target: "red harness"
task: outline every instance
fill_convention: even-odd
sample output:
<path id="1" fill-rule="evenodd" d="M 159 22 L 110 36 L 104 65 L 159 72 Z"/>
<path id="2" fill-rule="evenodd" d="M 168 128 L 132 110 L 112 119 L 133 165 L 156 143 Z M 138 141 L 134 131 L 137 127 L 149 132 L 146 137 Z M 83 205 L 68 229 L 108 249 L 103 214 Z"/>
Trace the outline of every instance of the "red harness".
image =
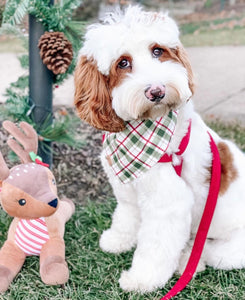
<path id="1" fill-rule="evenodd" d="M 173 165 L 174 168 L 178 176 L 181 176 L 182 169 L 183 163 L 183 159 L 181 155 L 183 154 L 187 147 L 189 142 L 191 130 L 191 120 L 189 120 L 189 124 L 187 133 L 183 138 L 179 146 L 179 151 L 176 153 L 175 154 L 180 157 L 180 161 L 181 160 L 179 165 Z M 173 156 L 172 155 L 164 154 L 158 162 L 160 163 L 171 162 L 172 162 L 173 158 Z"/>
<path id="2" fill-rule="evenodd" d="M 214 212 L 216 205 L 218 197 L 220 186 L 221 170 L 221 166 L 219 154 L 217 147 L 212 137 L 208 131 L 210 138 L 210 148 L 213 156 L 212 163 L 212 169 L 209 192 L 204 210 L 198 229 L 192 250 L 191 254 L 188 261 L 187 265 L 183 273 L 172 289 L 162 298 L 159 300 L 166 300 L 170 299 L 176 295 L 185 288 L 192 278 L 195 272 L 202 253 Z M 179 152 L 177 154 L 179 155 L 183 153 L 187 147 L 186 142 L 188 143 L 190 135 L 190 124 L 189 126 L 188 133 L 182 140 Z M 164 155 L 160 162 L 171 162 L 173 157 L 169 156 L 168 158 Z M 182 165 L 183 159 L 181 165 L 178 171 L 180 170 L 180 173 L 177 172 L 176 168 L 175 168 L 177 175 L 181 174 Z"/>

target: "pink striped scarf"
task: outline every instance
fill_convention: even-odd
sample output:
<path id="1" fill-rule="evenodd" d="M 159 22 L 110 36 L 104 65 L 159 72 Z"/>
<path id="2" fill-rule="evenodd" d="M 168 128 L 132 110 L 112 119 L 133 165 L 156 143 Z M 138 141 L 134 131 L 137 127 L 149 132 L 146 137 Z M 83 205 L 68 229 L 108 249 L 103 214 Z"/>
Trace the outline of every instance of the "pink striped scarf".
<path id="1" fill-rule="evenodd" d="M 49 236 L 47 226 L 45 220 L 46 219 L 42 217 L 42 218 L 26 220 L 27 219 L 20 219 L 17 226 L 15 234 L 15 242 L 18 247 L 23 250 L 26 255 L 40 255 L 41 250 L 43 245 L 49 240 Z"/>

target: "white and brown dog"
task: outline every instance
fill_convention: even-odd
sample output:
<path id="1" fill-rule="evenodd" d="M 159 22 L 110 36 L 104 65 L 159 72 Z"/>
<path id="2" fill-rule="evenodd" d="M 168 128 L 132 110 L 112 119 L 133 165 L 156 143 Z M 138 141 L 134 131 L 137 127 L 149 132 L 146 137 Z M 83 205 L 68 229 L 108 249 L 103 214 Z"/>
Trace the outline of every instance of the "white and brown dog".
<path id="1" fill-rule="evenodd" d="M 164 286 L 175 271 L 182 271 L 187 261 L 206 201 L 209 189 L 210 171 L 212 163 L 208 131 L 210 132 L 219 150 L 222 169 L 220 190 L 217 205 L 199 266 L 199 270 L 203 270 L 206 265 L 222 269 L 245 268 L 245 156 L 233 143 L 222 139 L 206 126 L 198 114 L 194 111 L 191 99 L 194 89 L 192 69 L 179 38 L 179 32 L 176 24 L 167 14 L 161 13 L 144 12 L 140 7 L 128 7 L 124 12 L 118 11 L 107 16 L 103 23 L 90 26 L 86 34 L 84 43 L 75 73 L 75 104 L 81 118 L 95 127 L 113 133 L 107 134 L 106 143 L 101 156 L 102 162 L 117 199 L 117 207 L 113 215 L 111 228 L 103 232 L 100 241 L 101 249 L 115 254 L 127 251 L 136 245 L 131 268 L 121 274 L 120 285 L 124 290 L 146 292 Z M 153 125 L 160 120 L 164 120 L 172 113 L 171 133 L 163 150 L 165 154 L 172 158 L 172 162 L 160 163 L 153 163 L 144 170 L 123 182 L 113 165 L 117 159 L 107 152 L 111 141 L 121 143 L 121 135 L 131 135 L 129 127 L 137 128 L 138 124 L 150 120 Z M 188 134 L 190 122 L 191 126 L 189 142 L 180 159 L 178 151 L 182 140 Z M 183 158 L 182 175 L 178 176 L 173 166 L 180 164 Z M 125 154 L 135 151 L 125 145 Z M 132 147 L 139 142 L 132 139 Z M 165 122 L 162 126 L 168 127 Z"/>

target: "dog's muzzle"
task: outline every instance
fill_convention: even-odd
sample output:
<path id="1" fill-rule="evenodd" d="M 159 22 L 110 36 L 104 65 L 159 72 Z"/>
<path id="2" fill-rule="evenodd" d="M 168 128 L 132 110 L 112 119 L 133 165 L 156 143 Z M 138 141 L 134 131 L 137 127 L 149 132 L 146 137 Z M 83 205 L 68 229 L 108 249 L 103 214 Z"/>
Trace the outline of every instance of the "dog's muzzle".
<path id="1" fill-rule="evenodd" d="M 146 88 L 144 92 L 147 99 L 151 100 L 150 101 L 158 103 L 164 98 L 165 94 L 165 87 L 166 86 L 158 84 L 160 85 L 151 85 Z"/>

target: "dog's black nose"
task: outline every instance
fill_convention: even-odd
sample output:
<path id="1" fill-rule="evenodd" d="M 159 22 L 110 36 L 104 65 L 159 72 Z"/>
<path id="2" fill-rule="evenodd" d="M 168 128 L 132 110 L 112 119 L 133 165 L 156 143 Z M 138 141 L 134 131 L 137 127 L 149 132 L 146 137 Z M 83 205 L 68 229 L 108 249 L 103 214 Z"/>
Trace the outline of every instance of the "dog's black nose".
<path id="1" fill-rule="evenodd" d="M 163 85 L 150 85 L 152 86 L 148 86 L 145 90 L 145 95 L 147 98 L 148 99 L 153 102 L 160 102 L 161 99 L 164 98 L 165 94 L 165 86 Z"/>

